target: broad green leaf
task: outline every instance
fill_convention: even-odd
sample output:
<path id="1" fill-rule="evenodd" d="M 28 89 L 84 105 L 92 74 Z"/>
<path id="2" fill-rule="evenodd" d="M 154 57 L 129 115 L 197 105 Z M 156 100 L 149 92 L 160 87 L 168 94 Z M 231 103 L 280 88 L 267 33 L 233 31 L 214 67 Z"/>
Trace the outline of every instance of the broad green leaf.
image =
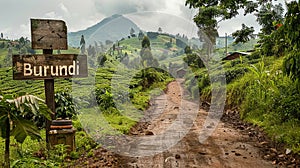
<path id="1" fill-rule="evenodd" d="M 40 139 L 40 133 L 38 129 L 34 124 L 33 122 L 26 120 L 22 118 L 18 117 L 19 118 L 13 118 L 13 121 L 15 126 L 12 131 L 11 134 L 11 135 L 15 137 L 15 138 L 18 142 L 23 143 L 26 137 L 29 136 L 33 139 Z"/>
<path id="2" fill-rule="evenodd" d="M 43 115 L 46 119 L 51 120 L 51 116 L 52 112 L 51 111 L 46 105 L 47 104 L 42 104 L 44 103 L 40 104 L 39 108 L 40 106 L 39 110 L 39 114 Z"/>
<path id="3" fill-rule="evenodd" d="M 30 108 L 32 113 L 35 115 L 37 114 L 37 111 L 36 106 L 35 106 L 32 104 L 28 104 L 28 105 Z"/>

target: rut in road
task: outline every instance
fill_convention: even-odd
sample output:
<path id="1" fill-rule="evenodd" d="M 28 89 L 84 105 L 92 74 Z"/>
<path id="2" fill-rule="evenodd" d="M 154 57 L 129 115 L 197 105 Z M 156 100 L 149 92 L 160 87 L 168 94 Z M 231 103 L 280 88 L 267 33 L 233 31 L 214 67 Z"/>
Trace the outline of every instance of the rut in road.
<path id="1" fill-rule="evenodd" d="M 271 163 L 262 159 L 258 148 L 253 145 L 256 144 L 245 135 L 241 134 L 238 130 L 231 128 L 220 122 L 213 134 L 203 143 L 199 143 L 199 134 L 204 124 L 208 112 L 202 109 L 198 109 L 199 104 L 186 99 L 182 86 L 184 80 L 180 79 L 169 83 L 166 94 L 157 97 L 152 101 L 151 106 L 145 113 L 144 117 L 135 127 L 131 129 L 130 134 L 133 137 L 161 137 L 154 139 L 155 141 L 149 141 L 144 144 L 132 144 L 130 151 L 137 156 L 119 156 L 118 161 L 118 167 L 149 168 L 169 168 L 178 167 L 182 168 L 191 167 L 197 168 L 198 167 L 217 167 L 234 168 L 238 167 L 245 168 L 262 167 L 266 168 L 275 166 Z"/>

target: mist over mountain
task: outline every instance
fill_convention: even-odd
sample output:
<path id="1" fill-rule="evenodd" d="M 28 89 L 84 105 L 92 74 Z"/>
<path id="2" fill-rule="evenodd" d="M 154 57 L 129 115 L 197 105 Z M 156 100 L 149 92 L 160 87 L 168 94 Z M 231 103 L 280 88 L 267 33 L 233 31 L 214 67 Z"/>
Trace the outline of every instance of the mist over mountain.
<path id="1" fill-rule="evenodd" d="M 135 35 L 136 33 L 137 35 L 140 30 L 140 29 L 135 23 L 121 15 L 116 14 L 110 17 L 104 19 L 98 23 L 84 30 L 82 30 L 75 32 L 68 33 L 68 45 L 75 47 L 79 47 L 80 43 L 81 35 L 84 35 L 86 43 L 86 45 L 92 45 L 96 42 L 98 43 L 100 42 L 105 43 L 106 40 L 109 40 L 113 42 L 122 38 L 127 38 L 130 34 L 130 30 L 132 27 L 135 31 Z"/>

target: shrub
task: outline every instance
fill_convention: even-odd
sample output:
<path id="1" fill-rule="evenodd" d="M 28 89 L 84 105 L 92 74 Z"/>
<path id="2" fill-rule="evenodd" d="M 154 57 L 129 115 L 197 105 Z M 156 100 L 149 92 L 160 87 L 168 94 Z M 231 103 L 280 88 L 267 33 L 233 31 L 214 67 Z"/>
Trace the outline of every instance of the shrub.
<path id="1" fill-rule="evenodd" d="M 61 118 L 65 119 L 67 118 L 71 119 L 72 118 L 76 118 L 77 112 L 77 107 L 75 102 L 74 104 L 74 100 L 71 94 L 67 91 L 60 91 L 56 93 L 55 92 L 54 98 L 55 96 L 55 102 L 56 112 L 55 117 L 57 118 Z"/>

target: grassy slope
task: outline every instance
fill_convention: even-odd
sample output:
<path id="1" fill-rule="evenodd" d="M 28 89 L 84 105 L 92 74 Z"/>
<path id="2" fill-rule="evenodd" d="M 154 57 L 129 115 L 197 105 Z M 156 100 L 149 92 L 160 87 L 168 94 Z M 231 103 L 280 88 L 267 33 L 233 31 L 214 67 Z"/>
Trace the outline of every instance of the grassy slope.
<path id="1" fill-rule="evenodd" d="M 300 152 L 300 121 L 292 118 L 287 120 L 282 119 L 287 115 L 293 111 L 289 111 L 281 112 L 279 106 L 282 106 L 278 100 L 287 102 L 288 103 L 293 103 L 288 96 L 293 96 L 288 94 L 291 92 L 284 94 L 276 93 L 280 88 L 289 87 L 293 88 L 293 82 L 287 77 L 281 73 L 282 67 L 283 58 L 267 57 L 263 59 L 264 67 L 260 73 L 256 74 L 250 71 L 228 83 L 226 87 L 227 88 L 226 95 L 227 93 L 226 104 L 228 108 L 239 109 L 240 113 L 244 120 L 260 126 L 277 142 L 286 144 L 286 147 L 291 149 L 295 152 Z M 239 67 L 251 68 L 250 63 L 246 61 L 241 65 L 238 59 L 235 61 L 225 61 L 223 67 L 226 72 Z M 267 93 L 266 98 L 259 98 L 256 83 L 260 83 L 263 87 L 268 88 L 265 92 Z M 202 90 L 202 94 L 201 97 L 209 101 L 210 100 L 211 88 L 208 86 Z M 249 91 L 250 86 L 256 89 L 251 97 Z M 260 59 L 255 61 L 253 60 L 250 62 L 257 62 L 253 65 L 259 68 Z M 200 70 L 196 73 L 203 74 L 207 72 Z M 258 74 L 265 75 L 259 79 Z M 282 104 L 288 107 L 292 105 L 286 104 Z M 251 101 L 257 102 L 251 105 Z M 247 100 L 247 95 L 248 97 L 248 103 Z"/>
<path id="2" fill-rule="evenodd" d="M 158 59 L 160 64 L 163 64 L 167 66 L 170 62 L 175 63 L 183 63 L 182 58 L 186 55 L 173 56 L 173 54 L 174 54 L 182 49 L 176 46 L 175 42 L 176 42 L 175 38 L 172 38 L 172 45 L 171 49 L 169 49 L 164 45 L 168 42 L 170 42 L 170 36 L 164 35 L 160 35 L 155 39 L 150 39 L 151 50 L 153 57 Z M 127 52 L 129 55 L 131 60 L 137 57 L 139 57 L 141 46 L 141 41 L 140 39 L 139 41 L 137 37 L 133 38 L 127 39 L 120 41 L 120 45 L 122 46 L 126 46 L 124 51 L 123 49 L 123 53 Z M 160 57 L 165 53 L 169 54 L 168 55 L 167 57 L 161 60 Z"/>

